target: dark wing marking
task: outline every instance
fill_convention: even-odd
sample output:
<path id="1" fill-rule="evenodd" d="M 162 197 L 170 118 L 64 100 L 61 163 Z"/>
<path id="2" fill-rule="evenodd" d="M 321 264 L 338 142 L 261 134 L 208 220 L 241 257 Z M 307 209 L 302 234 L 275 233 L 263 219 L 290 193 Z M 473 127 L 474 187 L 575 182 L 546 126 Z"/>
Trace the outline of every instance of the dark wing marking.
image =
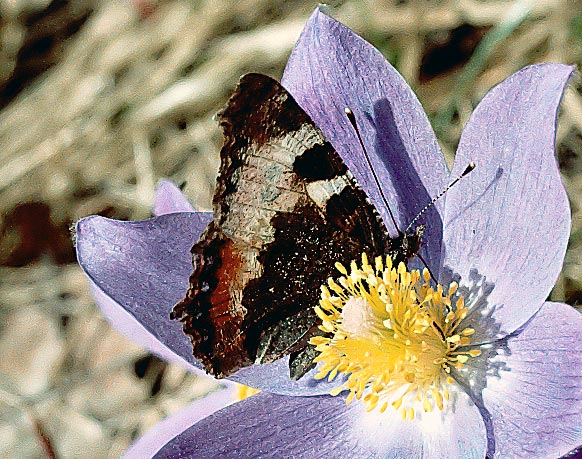
<path id="1" fill-rule="evenodd" d="M 224 377 L 250 364 L 270 362 L 290 354 L 291 377 L 298 378 L 312 367 L 313 349 L 306 343 L 317 331 L 318 320 L 312 308 L 318 304 L 320 288 L 335 271 L 335 262 L 348 263 L 365 252 L 371 257 L 384 253 L 391 246 L 386 230 L 378 214 L 341 159 L 307 115 L 279 83 L 264 75 L 250 74 L 243 77 L 220 118 L 225 137 L 214 199 L 214 220 L 192 250 L 194 270 L 186 298 L 175 306 L 173 316 L 183 322 L 183 331 L 191 337 L 195 356 L 202 361 L 206 370 L 217 377 Z"/>

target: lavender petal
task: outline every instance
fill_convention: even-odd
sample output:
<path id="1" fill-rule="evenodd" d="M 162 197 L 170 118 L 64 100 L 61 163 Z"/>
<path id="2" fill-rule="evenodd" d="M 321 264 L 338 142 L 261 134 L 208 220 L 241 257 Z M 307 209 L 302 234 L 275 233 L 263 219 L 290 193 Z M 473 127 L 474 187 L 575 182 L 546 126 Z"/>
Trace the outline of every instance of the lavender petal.
<path id="1" fill-rule="evenodd" d="M 77 222 L 77 249 L 78 261 L 91 281 L 93 294 L 97 303 L 113 325 L 131 339 L 165 359 L 201 368 L 201 364 L 193 357 L 190 339 L 182 332 L 182 324 L 178 321 L 170 319 L 170 314 L 175 303 L 183 298 L 188 288 L 192 266 L 190 250 L 212 217 L 210 213 L 174 213 L 143 221 L 124 222 L 98 217 L 89 217 Z M 316 369 L 310 372 L 298 381 L 292 381 L 289 377 L 288 356 L 274 363 L 243 368 L 229 379 L 264 390 L 291 395 L 314 395 L 327 393 L 337 385 L 313 379 Z"/>
<path id="2" fill-rule="evenodd" d="M 483 400 L 492 418 L 496 441 L 495 458 L 555 458 L 560 457 L 582 444 L 582 339 L 582 314 L 566 304 L 547 302 L 517 336 L 508 338 L 506 352 L 499 355 L 491 362 L 486 387 L 483 391 Z"/>
<path id="3" fill-rule="evenodd" d="M 181 323 L 170 319 L 170 313 L 175 303 L 183 297 L 188 287 L 188 279 L 192 269 L 190 249 L 211 219 L 211 214 L 201 213 L 174 213 L 143 221 L 123 222 L 96 216 L 83 219 L 77 223 L 77 254 L 79 263 L 92 282 L 96 300 L 115 327 L 153 352 L 159 352 L 161 344 L 192 365 L 201 366 L 193 359 L 190 339 L 183 334 Z M 114 304 L 118 304 L 121 309 L 116 311 Z M 165 351 L 161 357 L 169 358 Z M 104 301 L 108 298 L 113 301 Z"/>
<path id="4" fill-rule="evenodd" d="M 477 168 L 449 191 L 446 202 L 443 262 L 446 270 L 441 273 L 441 280 L 447 277 L 447 269 L 459 276 L 466 284 L 478 278 L 491 287 L 482 312 L 489 313 L 499 337 L 512 332 L 526 322 L 539 308 L 550 292 L 561 269 L 568 239 L 571 219 L 567 197 L 561 181 L 554 153 L 557 110 L 573 67 L 557 64 L 542 64 L 524 68 L 490 91 L 475 110 L 462 135 L 452 174 L 457 175 L 473 160 Z"/>
<path id="5" fill-rule="evenodd" d="M 153 215 L 158 216 L 170 213 L 181 212 L 194 212 L 194 209 L 186 197 L 178 187 L 168 180 L 160 180 L 157 185 L 155 193 L 153 208 Z"/>
<path id="6" fill-rule="evenodd" d="M 324 457 L 328 459 L 427 459 L 461 457 L 465 459 L 482 459 L 485 455 L 485 429 L 480 415 L 474 405 L 470 404 L 466 395 L 460 393 L 456 403 L 456 412 L 441 418 L 440 413 L 433 412 L 428 418 L 404 421 L 396 410 L 390 409 L 381 415 L 377 412 L 366 413 L 362 404 L 354 403 L 348 406 L 342 397 L 296 397 L 288 398 L 266 393 L 262 393 L 225 409 L 205 419 L 183 432 L 164 446 L 155 457 L 159 459 L 179 458 L 216 458 L 245 457 L 310 459 L 316 457 Z"/>
<path id="7" fill-rule="evenodd" d="M 445 187 L 448 181 L 449 173 L 436 139 L 425 113 L 415 95 L 401 76 L 384 58 L 379 51 L 345 26 L 316 9 L 303 31 L 286 67 L 282 83 L 314 121 L 333 145 L 380 212 L 392 235 L 396 235 L 396 231 L 373 177 L 355 133 L 344 112 L 345 107 L 349 107 L 354 114 L 373 167 L 389 206 L 394 213 L 399 229 L 403 230 L 427 203 Z M 420 222 L 428 225 L 421 252 L 431 268 L 438 272 L 442 234 L 442 216 L 443 204 L 439 203 L 425 214 Z"/>
<path id="8" fill-rule="evenodd" d="M 123 455 L 123 459 L 144 459 L 153 457 L 165 443 L 171 440 L 177 435 L 197 422 L 235 402 L 236 388 L 233 384 L 219 390 L 191 403 L 188 407 L 164 420 L 158 424 L 133 444 Z"/>

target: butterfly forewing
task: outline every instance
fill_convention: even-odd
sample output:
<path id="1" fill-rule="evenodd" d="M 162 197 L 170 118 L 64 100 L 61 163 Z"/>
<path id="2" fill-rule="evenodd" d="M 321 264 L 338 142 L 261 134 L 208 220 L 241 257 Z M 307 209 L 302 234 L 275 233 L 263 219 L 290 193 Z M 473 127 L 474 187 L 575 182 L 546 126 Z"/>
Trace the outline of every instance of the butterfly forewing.
<path id="1" fill-rule="evenodd" d="M 365 252 L 370 257 L 385 253 L 390 247 L 390 239 L 378 214 L 341 159 L 307 115 L 277 81 L 261 74 L 250 74 L 243 77 L 220 117 L 225 137 L 214 199 L 214 220 L 192 250 L 194 269 L 186 298 L 175 306 L 173 315 L 183 322 L 184 332 L 191 337 L 195 355 L 210 373 L 218 377 L 227 376 L 241 368 L 256 363 L 267 363 L 290 354 L 291 377 L 298 378 L 312 367 L 313 349 L 308 343 L 309 338 L 318 333 L 318 320 L 313 308 L 318 304 L 321 286 L 332 276 L 336 276 L 335 262 L 347 264 Z"/>

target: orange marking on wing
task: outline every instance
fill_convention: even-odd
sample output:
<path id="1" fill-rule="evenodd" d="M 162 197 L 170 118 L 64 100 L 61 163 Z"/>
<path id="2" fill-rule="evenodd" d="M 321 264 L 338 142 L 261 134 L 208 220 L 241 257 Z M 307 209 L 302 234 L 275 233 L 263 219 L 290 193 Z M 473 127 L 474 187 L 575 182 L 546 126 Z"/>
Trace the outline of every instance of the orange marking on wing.
<path id="1" fill-rule="evenodd" d="M 232 240 L 228 240 L 220 249 L 221 266 L 216 273 L 218 284 L 211 297 L 212 306 L 209 310 L 209 316 L 213 321 L 216 331 L 214 346 L 221 353 L 247 353 L 244 349 L 244 331 L 241 327 L 244 320 L 244 311 L 236 310 L 237 306 L 233 294 L 235 290 L 245 288 L 242 284 L 243 262 L 240 251 Z"/>

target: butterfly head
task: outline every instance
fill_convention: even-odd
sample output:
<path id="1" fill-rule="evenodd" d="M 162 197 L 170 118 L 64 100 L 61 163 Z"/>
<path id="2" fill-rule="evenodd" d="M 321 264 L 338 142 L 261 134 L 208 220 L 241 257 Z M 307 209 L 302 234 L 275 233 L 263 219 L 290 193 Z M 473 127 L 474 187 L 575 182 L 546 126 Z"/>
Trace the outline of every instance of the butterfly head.
<path id="1" fill-rule="evenodd" d="M 395 264 L 406 261 L 417 256 L 421 246 L 423 234 L 425 230 L 425 225 L 421 224 L 412 231 L 400 232 L 396 238 L 391 240 L 391 243 L 387 253 L 392 259 Z"/>

